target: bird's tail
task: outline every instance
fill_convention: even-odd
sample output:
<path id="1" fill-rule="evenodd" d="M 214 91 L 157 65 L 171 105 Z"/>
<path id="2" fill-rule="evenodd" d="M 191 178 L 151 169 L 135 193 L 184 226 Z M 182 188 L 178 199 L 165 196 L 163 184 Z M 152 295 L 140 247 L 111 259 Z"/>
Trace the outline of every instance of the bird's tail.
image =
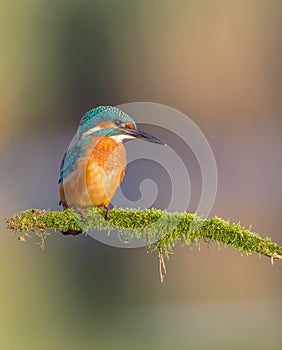
<path id="1" fill-rule="evenodd" d="M 63 235 L 70 235 L 74 236 L 79 234 L 82 233 L 82 230 L 67 229 L 69 230 L 65 231 L 61 231 Z"/>

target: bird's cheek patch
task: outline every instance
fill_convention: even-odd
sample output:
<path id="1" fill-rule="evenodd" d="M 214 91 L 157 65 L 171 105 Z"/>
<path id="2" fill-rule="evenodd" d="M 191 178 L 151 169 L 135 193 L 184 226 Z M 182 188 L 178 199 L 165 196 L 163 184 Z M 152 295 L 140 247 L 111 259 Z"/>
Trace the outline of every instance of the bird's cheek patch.
<path id="1" fill-rule="evenodd" d="M 129 123 L 126 123 L 125 126 L 125 128 L 130 129 L 134 129 L 134 128 L 133 124 Z"/>

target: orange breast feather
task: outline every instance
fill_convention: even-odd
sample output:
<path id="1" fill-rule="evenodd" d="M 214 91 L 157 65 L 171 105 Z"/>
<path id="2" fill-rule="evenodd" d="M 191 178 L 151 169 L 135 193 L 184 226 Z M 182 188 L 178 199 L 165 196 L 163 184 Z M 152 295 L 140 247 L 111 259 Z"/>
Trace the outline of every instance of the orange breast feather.
<path id="1" fill-rule="evenodd" d="M 93 138 L 91 141 L 90 147 L 88 146 L 86 150 L 86 156 L 77 160 L 77 170 L 67 178 L 64 182 L 60 192 L 63 193 L 64 198 L 68 206 L 77 206 L 82 208 L 92 206 L 105 206 L 107 207 L 120 184 L 124 176 L 126 165 L 126 154 L 125 149 L 122 143 L 117 143 L 109 137 L 104 137 L 100 138 Z"/>

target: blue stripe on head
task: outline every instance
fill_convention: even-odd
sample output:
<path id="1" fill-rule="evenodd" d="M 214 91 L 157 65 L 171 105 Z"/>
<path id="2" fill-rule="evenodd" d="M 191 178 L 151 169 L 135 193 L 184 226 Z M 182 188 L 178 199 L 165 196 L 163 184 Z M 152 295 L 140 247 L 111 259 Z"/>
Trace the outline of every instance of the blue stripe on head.
<path id="1" fill-rule="evenodd" d="M 121 110 L 115 107 L 109 106 L 100 106 L 98 107 L 93 109 L 89 111 L 85 114 L 81 120 L 79 127 L 79 133 L 81 134 L 92 128 L 96 127 L 98 123 L 105 121 L 112 121 L 116 119 L 117 119 L 124 123 L 130 123 L 134 125 L 136 128 L 136 124 L 132 118 L 127 114 Z"/>

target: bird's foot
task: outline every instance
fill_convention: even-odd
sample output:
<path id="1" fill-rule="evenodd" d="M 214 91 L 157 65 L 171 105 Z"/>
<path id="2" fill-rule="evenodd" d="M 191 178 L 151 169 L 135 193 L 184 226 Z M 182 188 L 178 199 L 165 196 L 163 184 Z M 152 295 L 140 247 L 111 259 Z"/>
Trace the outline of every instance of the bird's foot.
<path id="1" fill-rule="evenodd" d="M 86 220 L 87 218 L 87 213 L 86 209 L 83 209 L 77 206 L 72 206 L 71 208 L 77 212 L 82 218 Z"/>
<path id="2" fill-rule="evenodd" d="M 110 213 L 111 211 L 108 207 L 104 206 L 105 210 L 106 210 L 105 215 L 105 219 L 108 221 L 110 217 Z"/>

